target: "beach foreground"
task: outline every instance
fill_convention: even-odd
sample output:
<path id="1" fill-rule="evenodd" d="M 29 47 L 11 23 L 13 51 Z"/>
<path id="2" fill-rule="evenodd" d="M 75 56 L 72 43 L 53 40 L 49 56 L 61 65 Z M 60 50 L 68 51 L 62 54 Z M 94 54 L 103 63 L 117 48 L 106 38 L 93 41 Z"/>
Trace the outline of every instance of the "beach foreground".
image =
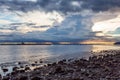
<path id="1" fill-rule="evenodd" d="M 105 55 L 101 55 L 89 57 L 89 59 L 84 59 L 84 58 L 73 60 L 72 59 L 66 60 L 66 59 L 56 62 L 49 64 L 47 64 L 41 67 L 38 67 L 33 70 L 30 69 L 30 66 L 27 66 L 23 69 L 17 68 L 19 67 L 14 67 L 12 72 L 9 74 L 0 79 L 1 80 L 120 80 L 120 50 L 103 50 L 105 51 L 96 52 L 92 52 L 90 53 L 102 54 L 100 53 L 105 53 Z M 32 66 L 34 66 L 33 64 Z"/>

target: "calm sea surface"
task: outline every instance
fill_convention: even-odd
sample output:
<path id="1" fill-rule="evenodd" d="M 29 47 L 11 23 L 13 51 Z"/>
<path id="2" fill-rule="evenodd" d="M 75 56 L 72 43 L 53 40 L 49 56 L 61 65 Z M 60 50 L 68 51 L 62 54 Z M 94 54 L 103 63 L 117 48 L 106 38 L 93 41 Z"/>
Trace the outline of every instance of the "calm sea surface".
<path id="1" fill-rule="evenodd" d="M 19 61 L 24 63 L 24 61 L 26 66 L 26 62 L 28 65 L 28 62 L 33 63 L 33 62 L 42 60 L 43 62 L 43 64 L 54 62 L 62 59 L 73 59 L 80 58 L 84 57 L 87 58 L 92 55 L 94 54 L 89 53 L 92 51 L 110 50 L 112 50 L 110 49 L 115 50 L 120 49 L 120 46 L 104 45 L 0 45 L 0 73 L 3 77 L 4 76 L 8 73 L 11 73 L 14 66 L 19 66 L 18 63 Z M 3 72 L 2 67 L 6 67 L 8 70 L 8 72 L 6 73 Z M 94 55 L 99 55 L 100 54 L 96 54 Z"/>
<path id="2" fill-rule="evenodd" d="M 0 45 L 0 63 L 12 62 L 17 61 L 29 61 L 41 59 L 46 60 L 57 60 L 66 58 L 67 59 L 72 58 L 85 57 L 89 57 L 91 54 L 88 52 L 93 51 L 107 50 L 114 49 L 120 49 L 120 46 L 104 45 Z"/>

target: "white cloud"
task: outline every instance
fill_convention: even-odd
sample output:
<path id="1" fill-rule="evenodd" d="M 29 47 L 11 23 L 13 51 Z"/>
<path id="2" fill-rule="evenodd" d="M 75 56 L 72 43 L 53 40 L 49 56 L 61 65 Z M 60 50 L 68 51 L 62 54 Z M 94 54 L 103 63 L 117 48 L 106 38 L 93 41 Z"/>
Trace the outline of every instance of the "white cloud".
<path id="1" fill-rule="evenodd" d="M 12 22 L 8 20 L 0 20 L 0 25 L 9 24 Z"/>
<path id="2" fill-rule="evenodd" d="M 15 32 L 26 33 L 34 31 L 38 31 L 42 32 L 47 30 L 52 27 L 52 26 L 56 24 L 60 24 L 64 19 L 64 16 L 59 13 L 55 11 L 46 13 L 47 12 L 40 11 L 36 11 L 24 13 L 19 11 L 14 12 L 16 13 L 12 12 L 14 13 L 11 12 L 7 13 L 9 12 L 4 12 L 5 16 L 0 16 L 1 19 L 0 20 L 1 27 L 3 27 L 3 29 L 0 29 L 0 32 L 5 33 L 10 33 Z M 16 25 L 8 25 L 12 23 L 16 23 L 16 20 L 19 24 L 20 23 L 22 24 Z M 24 24 L 22 23 L 30 23 L 34 24 L 35 25 L 30 25 Z M 15 26 L 17 26 L 14 30 L 13 27 Z M 5 19 L 8 18 L 8 20 L 4 20 L 5 17 Z M 45 27 L 40 27 L 40 26 L 44 26 Z M 3 26 L 4 25 L 6 26 Z"/>
<path id="3" fill-rule="evenodd" d="M 14 12 L 6 11 L 4 13 L 4 11 L 0 13 L 0 25 L 6 25 L 13 23 L 19 22 L 18 17 Z M 2 26 L 0 26 L 0 27 L 1 27 Z"/>
<path id="4" fill-rule="evenodd" d="M 14 25 L 4 26 L 4 27 L 0 29 L 0 32 L 5 33 L 21 33 L 25 34 L 29 32 L 33 32 L 38 31 L 39 32 L 43 32 L 49 29 L 51 27 L 47 26 L 41 27 L 37 26 L 39 27 L 32 25 L 33 26 L 29 25 L 29 26 L 25 24 L 19 24 L 21 25 L 16 25 L 14 28 Z"/>
<path id="5" fill-rule="evenodd" d="M 117 17 L 112 19 L 107 20 L 94 23 L 94 24 L 92 28 L 93 31 L 101 31 L 105 33 L 109 31 L 113 31 L 117 29 L 119 26 L 120 28 L 120 16 Z"/>
<path id="6" fill-rule="evenodd" d="M 48 27 L 43 27 L 45 28 L 38 27 L 40 28 L 35 28 L 31 26 L 21 26 L 23 27 L 18 27 L 17 30 L 17 32 L 26 33 L 31 32 L 38 31 L 42 32 L 47 30 L 48 29 L 50 28 Z"/>
<path id="7" fill-rule="evenodd" d="M 82 3 L 81 1 L 81 3 L 77 1 L 73 1 L 72 0 L 71 5 L 78 7 L 80 7 Z"/>
<path id="8" fill-rule="evenodd" d="M 21 17 L 20 15 L 20 20 L 23 22 L 27 22 L 34 23 L 38 26 L 49 25 L 50 26 L 54 26 L 52 25 L 56 22 L 61 23 L 64 19 L 64 17 L 59 13 L 55 11 L 46 13 L 47 12 L 37 11 L 32 11 L 34 12 L 29 12 L 25 14 L 24 13 Z"/>
<path id="9" fill-rule="evenodd" d="M 0 33 L 11 33 L 15 31 L 12 30 L 8 30 L 10 29 L 1 30 L 0 28 Z"/>

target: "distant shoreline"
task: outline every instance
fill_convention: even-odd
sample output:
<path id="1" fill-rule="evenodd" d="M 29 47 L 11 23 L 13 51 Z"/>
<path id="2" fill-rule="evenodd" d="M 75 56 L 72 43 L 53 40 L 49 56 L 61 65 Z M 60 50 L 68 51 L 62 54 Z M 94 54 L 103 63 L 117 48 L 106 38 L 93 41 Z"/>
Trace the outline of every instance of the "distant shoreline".
<path id="1" fill-rule="evenodd" d="M 0 45 L 120 45 L 115 43 L 116 42 L 91 42 L 93 43 L 89 42 L 91 43 L 87 42 L 88 43 L 80 42 L 0 42 Z"/>
<path id="2" fill-rule="evenodd" d="M 110 44 L 0 44 L 1 45 L 112 45 Z M 120 45 L 120 44 L 114 44 L 116 45 Z"/>

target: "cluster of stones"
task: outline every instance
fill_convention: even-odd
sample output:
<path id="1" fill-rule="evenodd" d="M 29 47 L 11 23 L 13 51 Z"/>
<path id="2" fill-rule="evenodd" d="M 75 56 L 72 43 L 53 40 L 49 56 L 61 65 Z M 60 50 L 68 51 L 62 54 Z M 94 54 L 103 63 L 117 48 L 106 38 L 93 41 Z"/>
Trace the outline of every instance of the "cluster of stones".
<path id="1" fill-rule="evenodd" d="M 34 70 L 30 70 L 30 67 L 28 66 L 25 67 L 24 70 L 21 70 L 16 67 L 14 67 L 13 72 L 9 74 L 3 78 L 0 79 L 3 80 L 120 80 L 120 50 L 112 50 L 108 51 L 106 50 L 100 52 L 96 52 L 96 54 L 103 53 L 107 53 L 106 55 L 92 56 L 88 58 L 90 59 L 85 59 L 83 58 L 75 60 L 69 59 L 70 60 L 65 60 L 65 59 L 58 62 L 56 62 L 49 64 L 45 65 L 42 67 L 35 68 Z M 93 53 L 92 51 L 91 53 Z"/>

